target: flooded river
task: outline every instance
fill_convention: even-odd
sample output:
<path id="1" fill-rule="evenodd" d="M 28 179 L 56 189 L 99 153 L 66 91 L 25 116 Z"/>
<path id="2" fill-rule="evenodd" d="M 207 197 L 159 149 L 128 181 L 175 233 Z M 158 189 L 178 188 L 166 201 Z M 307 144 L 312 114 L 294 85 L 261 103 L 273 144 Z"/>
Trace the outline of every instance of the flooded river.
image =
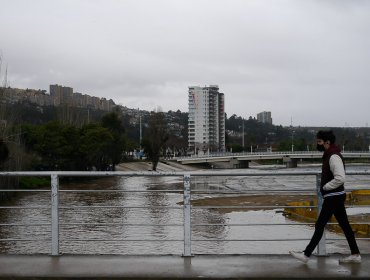
<path id="1" fill-rule="evenodd" d="M 115 177 L 96 179 L 81 183 L 67 183 L 61 182 L 60 205 L 60 252 L 67 254 L 174 254 L 181 255 L 183 251 L 183 212 L 182 208 L 183 192 L 182 177 Z M 191 219 L 195 225 L 192 229 L 192 254 L 283 254 L 291 250 L 302 250 L 309 241 L 295 239 L 309 239 L 313 232 L 312 226 L 300 224 L 282 215 L 282 208 L 278 206 L 271 209 L 231 209 L 225 210 L 193 207 Z M 50 191 L 44 192 L 29 192 L 20 194 L 7 206 L 20 206 L 25 208 L 0 209 L 0 239 L 10 239 L 0 242 L 0 253 L 33 254 L 51 254 L 51 234 Z M 244 195 L 301 195 L 315 192 L 315 176 L 295 176 L 283 177 L 279 176 L 259 177 L 237 176 L 223 177 L 218 176 L 209 178 L 193 177 L 191 187 L 196 192 L 192 194 L 192 200 L 217 197 L 234 197 Z M 361 189 L 370 187 L 370 176 L 347 176 L 347 188 Z M 327 240 L 327 253 L 348 253 L 349 250 L 345 240 Z M 370 242 L 366 240 L 358 240 L 361 252 L 370 253 Z M 369 166 L 347 167 L 349 171 L 368 170 Z M 328 233 L 327 238 L 333 239 L 344 238 L 342 234 Z M 304 167 L 298 171 L 318 170 L 318 167 Z M 349 209 L 349 214 L 360 214 L 358 209 Z M 369 208 L 362 208 L 360 213 L 365 213 L 369 217 Z M 228 170 L 232 173 L 238 173 L 242 170 Z M 91 191 L 86 190 L 103 190 L 103 192 Z M 275 239 L 281 241 L 265 241 Z M 256 170 L 248 169 L 252 173 Z"/>

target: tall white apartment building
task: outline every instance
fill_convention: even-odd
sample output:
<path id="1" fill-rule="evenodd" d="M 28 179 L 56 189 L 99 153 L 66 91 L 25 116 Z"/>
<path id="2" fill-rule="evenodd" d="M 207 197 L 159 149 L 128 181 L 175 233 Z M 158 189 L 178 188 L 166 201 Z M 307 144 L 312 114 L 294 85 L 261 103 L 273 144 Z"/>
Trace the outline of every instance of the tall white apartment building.
<path id="1" fill-rule="evenodd" d="M 188 145 L 190 154 L 203 154 L 209 152 L 221 152 L 225 151 L 225 121 L 224 98 L 224 94 L 219 92 L 219 87 L 216 85 L 211 85 L 208 87 L 190 86 L 188 94 L 189 113 L 188 118 Z"/>

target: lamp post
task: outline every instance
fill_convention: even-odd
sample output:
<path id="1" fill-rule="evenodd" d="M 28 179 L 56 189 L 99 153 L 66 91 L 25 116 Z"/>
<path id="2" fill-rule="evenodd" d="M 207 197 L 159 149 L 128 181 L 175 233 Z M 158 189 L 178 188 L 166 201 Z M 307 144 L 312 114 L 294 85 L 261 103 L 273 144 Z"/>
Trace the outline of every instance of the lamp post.
<path id="1" fill-rule="evenodd" d="M 139 139 L 140 141 L 140 148 L 141 150 L 142 136 L 142 123 L 141 114 L 139 115 L 139 119 L 140 133 Z"/>
<path id="2" fill-rule="evenodd" d="M 242 118 L 242 146 L 244 152 L 245 141 L 244 143 L 244 118 Z"/>
<path id="3" fill-rule="evenodd" d="M 139 148 L 141 153 L 142 147 L 142 145 L 141 147 L 142 143 L 142 118 L 141 113 L 139 108 L 138 107 L 139 121 Z"/>
<path id="4" fill-rule="evenodd" d="M 291 123 L 290 127 L 291 131 L 291 151 L 294 152 L 294 136 L 293 123 L 292 116 L 291 119 Z"/>

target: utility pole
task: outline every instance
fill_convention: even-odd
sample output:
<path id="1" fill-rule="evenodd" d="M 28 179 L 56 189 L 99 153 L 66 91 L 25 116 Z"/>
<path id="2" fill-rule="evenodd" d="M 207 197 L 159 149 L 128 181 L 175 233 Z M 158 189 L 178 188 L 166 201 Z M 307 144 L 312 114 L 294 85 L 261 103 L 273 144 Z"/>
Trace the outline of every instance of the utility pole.
<path id="1" fill-rule="evenodd" d="M 140 152 L 142 148 L 141 143 L 142 145 L 142 123 L 140 109 L 139 111 L 139 126 L 140 134 L 139 138 L 140 144 L 139 142 L 140 148 Z"/>
<path id="2" fill-rule="evenodd" d="M 293 127 L 292 116 L 291 119 L 291 142 L 292 140 L 291 147 L 291 151 L 294 152 L 294 132 Z"/>
<path id="3" fill-rule="evenodd" d="M 244 140 L 244 118 L 242 118 L 242 142 L 243 152 L 244 150 L 245 143 Z"/>

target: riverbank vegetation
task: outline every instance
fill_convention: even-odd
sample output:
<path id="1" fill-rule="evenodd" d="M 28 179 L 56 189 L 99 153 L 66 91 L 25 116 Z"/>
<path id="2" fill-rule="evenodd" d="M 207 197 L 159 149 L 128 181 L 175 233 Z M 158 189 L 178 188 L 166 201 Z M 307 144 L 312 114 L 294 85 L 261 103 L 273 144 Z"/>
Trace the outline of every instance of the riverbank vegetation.
<path id="1" fill-rule="evenodd" d="M 64 124 L 57 121 L 53 121 L 43 125 L 36 125 L 28 124 L 22 125 L 22 139 L 27 152 L 34 157 L 30 169 L 41 170 L 74 170 L 78 171 L 93 170 L 113 170 L 115 165 L 121 162 L 121 156 L 125 148 L 126 140 L 124 136 L 124 128 L 121 122 L 120 115 L 116 112 L 111 112 L 103 117 L 100 122 L 87 124 L 79 128 L 69 124 Z"/>

